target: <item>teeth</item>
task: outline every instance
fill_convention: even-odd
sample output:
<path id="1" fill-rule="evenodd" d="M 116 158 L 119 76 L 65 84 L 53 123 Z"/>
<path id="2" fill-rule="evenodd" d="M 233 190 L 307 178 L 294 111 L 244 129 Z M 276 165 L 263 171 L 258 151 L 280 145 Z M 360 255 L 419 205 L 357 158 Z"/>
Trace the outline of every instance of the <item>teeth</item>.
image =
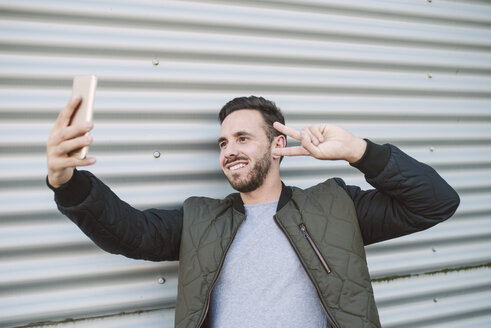
<path id="1" fill-rule="evenodd" d="M 231 171 L 239 169 L 246 166 L 247 165 L 240 163 L 242 164 L 238 164 L 231 167 L 230 168 Z"/>

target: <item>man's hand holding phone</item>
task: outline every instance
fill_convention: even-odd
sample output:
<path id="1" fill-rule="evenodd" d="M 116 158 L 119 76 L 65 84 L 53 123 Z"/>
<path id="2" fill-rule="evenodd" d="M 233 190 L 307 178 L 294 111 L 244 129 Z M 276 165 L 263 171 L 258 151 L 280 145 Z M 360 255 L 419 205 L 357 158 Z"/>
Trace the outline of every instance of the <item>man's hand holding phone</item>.
<path id="1" fill-rule="evenodd" d="M 88 133 L 93 129 L 92 118 L 93 97 L 95 92 L 94 76 L 91 83 L 86 83 L 85 91 L 82 90 L 81 95 L 76 89 L 77 76 L 74 81 L 74 93 L 72 98 L 62 110 L 59 115 L 49 135 L 47 146 L 48 181 L 51 186 L 57 188 L 68 182 L 72 177 L 75 167 L 80 166 L 87 166 L 95 163 L 95 158 L 91 157 L 85 157 L 88 147 L 93 141 L 92 136 Z"/>

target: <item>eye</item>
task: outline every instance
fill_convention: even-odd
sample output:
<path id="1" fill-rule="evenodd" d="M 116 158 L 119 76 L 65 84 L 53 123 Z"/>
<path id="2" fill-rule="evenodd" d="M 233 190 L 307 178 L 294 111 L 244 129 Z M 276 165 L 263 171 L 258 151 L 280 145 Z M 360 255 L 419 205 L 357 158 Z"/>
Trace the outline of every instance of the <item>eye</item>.
<path id="1" fill-rule="evenodd" d="M 243 136 L 241 136 L 238 138 L 240 142 L 245 142 L 247 139 L 247 137 Z"/>
<path id="2" fill-rule="evenodd" d="M 227 143 L 224 141 L 220 142 L 219 141 L 219 145 L 218 143 L 220 149 L 223 149 L 226 145 Z"/>

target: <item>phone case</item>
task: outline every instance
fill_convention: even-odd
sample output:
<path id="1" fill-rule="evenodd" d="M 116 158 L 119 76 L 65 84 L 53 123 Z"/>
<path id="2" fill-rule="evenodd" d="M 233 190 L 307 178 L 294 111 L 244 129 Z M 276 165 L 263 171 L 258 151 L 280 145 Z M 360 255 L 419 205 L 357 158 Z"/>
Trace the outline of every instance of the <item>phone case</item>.
<path id="1" fill-rule="evenodd" d="M 83 99 L 82 100 L 79 106 L 76 110 L 71 119 L 70 125 L 82 122 L 92 122 L 95 93 L 97 85 L 97 80 L 96 76 L 92 75 L 80 75 L 74 77 L 73 81 L 72 96 L 77 96 Z M 74 156 L 78 158 L 82 159 L 86 157 L 88 151 L 88 147 L 84 147 L 69 153 L 69 156 Z"/>

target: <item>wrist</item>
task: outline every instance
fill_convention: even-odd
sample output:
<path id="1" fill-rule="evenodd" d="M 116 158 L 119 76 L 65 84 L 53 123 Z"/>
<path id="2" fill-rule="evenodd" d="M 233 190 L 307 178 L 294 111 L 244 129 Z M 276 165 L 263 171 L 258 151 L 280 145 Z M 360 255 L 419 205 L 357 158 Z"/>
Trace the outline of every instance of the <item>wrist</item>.
<path id="1" fill-rule="evenodd" d="M 359 161 L 349 164 L 352 166 L 360 170 L 367 178 L 371 178 L 377 176 L 386 166 L 389 160 L 391 152 L 391 147 L 387 144 L 383 145 L 379 145 L 374 143 L 367 139 L 366 138 L 367 145 L 365 153 Z"/>
<path id="2" fill-rule="evenodd" d="M 68 207 L 77 205 L 81 203 L 85 200 L 90 192 L 92 187 L 92 183 L 90 177 L 75 169 L 69 181 L 57 188 L 54 188 L 50 183 L 47 176 L 47 181 L 48 187 L 54 191 L 55 195 L 55 200 L 59 205 Z"/>
<path id="3" fill-rule="evenodd" d="M 350 147 L 350 153 L 348 157 L 345 159 L 351 164 L 357 162 L 363 157 L 366 151 L 367 147 L 367 143 L 364 139 L 357 137 L 355 137 L 351 146 Z"/>
<path id="4" fill-rule="evenodd" d="M 50 187 L 50 189 L 55 190 L 60 188 L 63 184 L 60 184 L 54 183 L 50 178 L 48 174 L 47 178 L 47 182 L 46 180 L 48 187 Z"/>
<path id="5" fill-rule="evenodd" d="M 69 177 L 62 180 L 60 180 L 60 178 L 57 179 L 53 177 L 53 174 L 50 175 L 48 172 L 47 179 L 47 183 L 50 188 L 51 189 L 55 190 L 60 188 L 64 185 L 65 185 L 71 180 L 73 176 L 73 172 L 72 172 Z"/>

